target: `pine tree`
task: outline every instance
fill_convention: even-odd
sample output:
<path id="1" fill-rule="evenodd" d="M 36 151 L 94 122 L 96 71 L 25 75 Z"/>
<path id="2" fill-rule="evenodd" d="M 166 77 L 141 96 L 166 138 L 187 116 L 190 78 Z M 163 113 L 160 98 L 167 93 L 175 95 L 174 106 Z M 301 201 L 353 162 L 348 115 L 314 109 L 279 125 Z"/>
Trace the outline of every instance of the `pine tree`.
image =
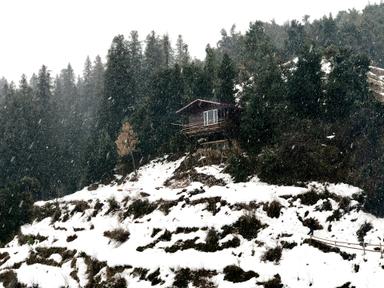
<path id="1" fill-rule="evenodd" d="M 208 45 L 207 44 L 206 51 L 206 55 L 204 69 L 204 77 L 206 88 L 206 93 L 207 93 L 204 98 L 209 99 L 214 99 L 217 93 L 216 89 L 217 87 L 217 73 L 218 67 L 215 50 Z"/>
<path id="2" fill-rule="evenodd" d="M 50 74 L 46 66 L 43 65 L 38 74 L 36 90 L 34 91 L 34 95 L 36 106 L 34 123 L 38 125 L 33 148 L 31 152 L 31 162 L 34 168 L 33 175 L 35 177 L 39 180 L 42 186 L 42 193 L 41 197 L 46 198 L 52 196 L 56 182 L 57 171 L 55 165 L 55 157 L 57 146 L 55 140 L 55 135 L 56 131 L 53 130 L 53 124 L 56 120 L 54 115 L 56 115 L 52 106 L 51 97 L 52 99 L 52 83 Z"/>
<path id="3" fill-rule="evenodd" d="M 352 112 L 360 107 L 369 100 L 370 96 L 366 74 L 368 73 L 370 61 L 366 56 L 354 53 L 348 49 L 340 49 L 334 57 L 333 56 L 332 69 L 326 87 L 326 92 L 324 104 L 325 114 L 329 119 L 335 119 L 349 116 Z"/>
<path id="4" fill-rule="evenodd" d="M 106 179 L 114 174 L 114 169 L 117 161 L 116 156 L 116 150 L 114 142 L 111 138 L 108 133 L 105 129 L 100 129 L 102 130 L 97 131 L 93 138 L 89 144 L 87 151 L 87 156 L 88 162 L 84 184 L 89 184 L 98 181 Z"/>
<path id="5" fill-rule="evenodd" d="M 257 77 L 264 67 L 270 63 L 274 64 L 276 62 L 275 55 L 275 49 L 272 44 L 269 38 L 265 33 L 264 24 L 259 21 L 254 22 L 256 23 L 251 23 L 249 29 L 245 35 L 245 60 L 244 58 L 245 63 L 243 64 L 246 68 L 248 72 L 249 76 L 253 76 Z"/>
<path id="6" fill-rule="evenodd" d="M 303 50 L 298 59 L 297 68 L 288 79 L 288 97 L 292 105 L 297 112 L 299 117 L 305 116 L 303 117 L 319 118 L 320 114 L 320 110 L 323 100 L 323 87 L 322 82 L 323 74 L 321 70 L 321 55 L 316 49 L 308 48 Z"/>
<path id="7" fill-rule="evenodd" d="M 163 48 L 162 42 L 158 35 L 153 31 L 146 37 L 146 47 L 144 53 L 144 67 L 147 74 L 149 78 L 153 77 L 155 74 L 166 67 L 165 54 Z"/>
<path id="8" fill-rule="evenodd" d="M 164 35 L 161 40 L 162 44 L 163 54 L 164 52 L 164 59 L 165 63 L 164 64 L 167 68 L 173 65 L 173 52 L 171 44 L 168 35 Z"/>
<path id="9" fill-rule="evenodd" d="M 234 104 L 235 102 L 234 96 L 235 90 L 235 82 L 234 82 L 236 75 L 235 69 L 233 64 L 228 54 L 224 54 L 219 70 L 218 74 L 219 82 L 218 100 L 225 103 L 229 103 Z"/>
<path id="10" fill-rule="evenodd" d="M 113 140 L 115 139 L 120 128 L 122 120 L 130 114 L 135 102 L 135 98 L 130 86 L 132 85 L 132 75 L 130 74 L 129 51 L 127 45 L 127 43 L 122 35 L 114 37 L 107 56 L 108 59 L 105 74 L 105 87 L 100 116 L 98 123 L 99 129 L 105 129 Z"/>
<path id="11" fill-rule="evenodd" d="M 190 57 L 188 49 L 188 45 L 183 41 L 182 35 L 178 35 L 177 41 L 176 44 L 176 57 L 175 62 L 181 66 L 183 66 L 187 65 L 190 61 Z"/>
<path id="12" fill-rule="evenodd" d="M 284 43 L 286 56 L 286 60 L 291 60 L 292 57 L 297 56 L 305 49 L 305 45 L 306 45 L 308 40 L 307 39 L 306 33 L 303 25 L 296 20 L 293 20 L 287 28 L 287 31 L 288 37 Z"/>

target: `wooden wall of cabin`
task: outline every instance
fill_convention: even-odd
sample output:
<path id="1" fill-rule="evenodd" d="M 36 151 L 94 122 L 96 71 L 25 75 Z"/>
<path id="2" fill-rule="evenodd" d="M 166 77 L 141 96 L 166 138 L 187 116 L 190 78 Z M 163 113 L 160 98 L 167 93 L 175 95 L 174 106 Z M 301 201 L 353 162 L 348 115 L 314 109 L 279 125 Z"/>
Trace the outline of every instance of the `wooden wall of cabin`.
<path id="1" fill-rule="evenodd" d="M 227 118 L 228 118 L 229 114 L 228 108 L 217 108 L 214 106 L 212 107 L 204 107 L 204 109 L 200 108 L 201 109 L 194 109 L 188 116 L 188 124 L 191 125 L 204 125 L 204 118 L 203 114 L 205 110 L 206 111 L 214 109 L 218 109 L 218 117 L 219 121 L 223 120 Z"/>
<path id="2" fill-rule="evenodd" d="M 199 111 L 201 112 L 197 112 L 193 114 L 191 114 L 189 116 L 189 125 L 204 125 L 203 111 Z"/>

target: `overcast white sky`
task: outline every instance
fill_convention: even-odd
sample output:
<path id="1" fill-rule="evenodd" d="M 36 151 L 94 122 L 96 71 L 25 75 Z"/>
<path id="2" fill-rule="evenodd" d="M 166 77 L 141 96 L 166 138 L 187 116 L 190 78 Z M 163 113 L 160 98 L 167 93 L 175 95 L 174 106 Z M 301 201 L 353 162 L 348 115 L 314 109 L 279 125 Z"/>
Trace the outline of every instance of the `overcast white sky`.
<path id="1" fill-rule="evenodd" d="M 361 10 L 367 4 L 369 0 L 179 0 L 32 0 L 0 0 L 0 38 L 0 75 L 18 82 L 21 74 L 25 73 L 29 77 L 45 63 L 54 75 L 70 62 L 77 73 L 81 73 L 84 61 L 88 54 L 92 59 L 98 54 L 105 57 L 113 36 L 117 34 L 123 34 L 127 36 L 131 30 L 138 30 L 142 40 L 153 29 L 159 34 L 168 33 L 174 43 L 178 34 L 182 34 L 190 49 L 192 56 L 200 58 L 204 57 L 204 49 L 207 43 L 216 44 L 220 37 L 221 28 L 229 29 L 235 23 L 239 30 L 245 31 L 251 21 L 275 19 L 279 24 L 291 19 L 301 19 L 304 14 L 311 15 L 311 19 L 318 18 L 331 12 L 336 15 L 337 11 L 353 8 Z"/>

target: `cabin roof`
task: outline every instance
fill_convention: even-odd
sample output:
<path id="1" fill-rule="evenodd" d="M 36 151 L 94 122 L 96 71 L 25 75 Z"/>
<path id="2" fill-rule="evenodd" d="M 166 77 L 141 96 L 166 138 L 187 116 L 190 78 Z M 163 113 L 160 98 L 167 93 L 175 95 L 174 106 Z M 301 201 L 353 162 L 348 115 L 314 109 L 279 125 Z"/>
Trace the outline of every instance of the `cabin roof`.
<path id="1" fill-rule="evenodd" d="M 208 104 L 215 106 L 222 107 L 229 107 L 234 106 L 231 104 L 214 101 L 207 100 L 201 99 L 196 99 L 180 109 L 175 112 L 178 114 L 183 112 L 187 112 L 196 106 L 201 107 Z"/>

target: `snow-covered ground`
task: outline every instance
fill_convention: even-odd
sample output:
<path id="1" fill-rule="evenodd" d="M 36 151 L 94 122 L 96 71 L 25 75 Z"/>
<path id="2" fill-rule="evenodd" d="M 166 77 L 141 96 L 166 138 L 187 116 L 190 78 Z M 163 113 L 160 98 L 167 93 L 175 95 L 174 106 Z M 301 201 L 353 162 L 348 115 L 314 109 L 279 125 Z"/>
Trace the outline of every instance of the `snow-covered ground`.
<path id="1" fill-rule="evenodd" d="M 304 226 L 306 219 L 316 218 L 323 228 L 314 232 L 315 237 L 358 244 L 356 232 L 365 222 L 370 222 L 373 227 L 365 237 L 365 243 L 378 244 L 383 237 L 384 221 L 360 210 L 358 201 L 351 199 L 362 192 L 357 188 L 342 184 L 337 185 L 312 183 L 305 187 L 275 186 L 260 182 L 256 176 L 246 183 L 233 183 L 229 175 L 221 172 L 223 167 L 214 165 L 195 168 L 195 173 L 217 180 L 213 186 L 208 181 L 196 182 L 194 177 L 174 180 L 170 186 L 165 184 L 183 162 L 182 158 L 171 163 L 161 158 L 139 169 L 138 180 L 101 186 L 94 190 L 86 188 L 73 194 L 53 201 L 36 203 L 36 207 L 49 212 L 31 224 L 21 227 L 24 240 L 17 237 L 0 250 L 0 287 L 11 287 L 7 279 L 16 277 L 17 281 L 30 287 L 36 284 L 40 287 L 125 287 L 117 284 L 133 287 L 255 287 L 265 287 L 263 283 L 278 274 L 284 287 L 312 287 L 316 288 L 335 287 L 380 288 L 384 282 L 384 260 L 379 257 L 381 253 L 350 249 L 353 245 L 339 248 L 341 252 L 356 254 L 352 260 L 344 260 L 339 252 L 325 253 L 307 242 L 309 228 Z M 260 275 L 235 284 L 223 270 L 229 265 L 235 265 L 246 271 L 253 271 Z M 262 224 L 257 234 L 247 237 L 236 224 L 240 217 L 251 219 L 255 216 Z M 261 260 L 268 249 L 283 246 L 281 259 L 275 261 Z M 322 197 L 312 205 L 299 198 L 309 191 L 314 191 L 315 196 L 327 190 L 329 198 Z M 114 240 L 103 234 L 116 229 L 129 232 L 128 239 Z M 267 207 L 274 200 L 282 205 L 280 213 L 274 218 L 268 216 Z M 209 250 L 207 246 L 207 234 L 212 233 L 212 227 L 217 233 L 217 248 Z M 194 282 L 192 273 L 181 274 L 185 267 L 202 275 L 208 270 L 207 275 Z M 340 220 L 326 221 L 335 211 L 340 211 Z M 186 284 L 180 281 L 183 275 L 188 278 Z M 349 281 L 351 286 L 341 286 Z M 180 181 L 184 185 L 172 185 Z"/>

